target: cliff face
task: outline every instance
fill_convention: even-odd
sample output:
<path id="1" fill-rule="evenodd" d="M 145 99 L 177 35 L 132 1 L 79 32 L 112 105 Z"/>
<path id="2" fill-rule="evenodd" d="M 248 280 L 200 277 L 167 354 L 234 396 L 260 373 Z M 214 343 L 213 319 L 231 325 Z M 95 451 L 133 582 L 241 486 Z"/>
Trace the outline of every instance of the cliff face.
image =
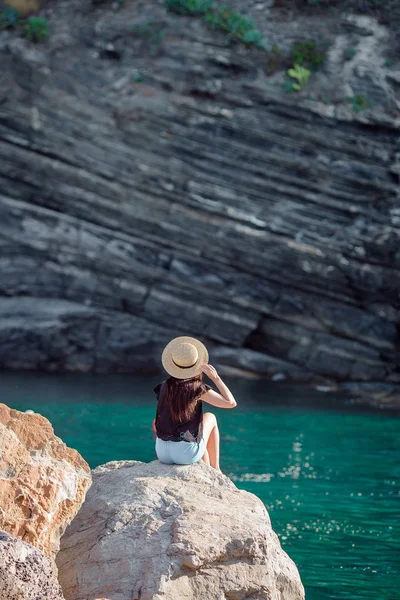
<path id="1" fill-rule="evenodd" d="M 246 46 L 208 27 L 199 19 L 168 14 L 161 2 L 106 4 L 96 7 L 84 2 L 53 2 L 42 12 L 50 21 L 50 39 L 37 47 L 9 31 L 0 32 L 0 364 L 7 368 L 86 370 L 153 370 L 159 367 L 159 351 L 172 336 L 186 334 L 201 337 L 210 348 L 210 359 L 228 372 L 282 373 L 295 379 L 325 378 L 355 382 L 386 382 L 392 386 L 398 381 L 400 256 L 399 235 L 400 213 L 400 64 L 389 58 L 395 34 L 368 17 L 310 12 L 302 19 L 287 19 L 267 2 L 248 7 L 270 44 L 278 44 L 285 56 L 296 39 L 324 39 L 326 59 L 303 92 L 287 93 L 282 87 L 286 68 L 271 75 L 271 53 Z M 358 98 L 366 98 L 366 110 L 360 110 Z"/>

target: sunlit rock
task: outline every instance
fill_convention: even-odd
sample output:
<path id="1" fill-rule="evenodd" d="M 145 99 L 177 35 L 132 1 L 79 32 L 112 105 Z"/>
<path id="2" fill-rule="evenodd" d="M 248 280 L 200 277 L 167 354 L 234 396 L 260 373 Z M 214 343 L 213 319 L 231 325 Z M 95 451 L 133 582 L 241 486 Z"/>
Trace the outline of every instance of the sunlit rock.
<path id="1" fill-rule="evenodd" d="M 202 463 L 187 466 L 167 465 L 154 461 L 148 464 L 134 461 L 109 462 L 93 471 L 94 482 L 81 509 L 64 534 L 57 560 L 60 582 L 67 600 L 94 600 L 99 598 L 145 600 L 212 600 L 254 598 L 258 600 L 303 600 L 304 591 L 296 566 L 282 549 L 277 536 L 274 532 L 265 506 L 255 495 L 238 489 L 229 478 Z"/>
<path id="2" fill-rule="evenodd" d="M 10 409 L 4 403 L 0 406 L 0 529 L 20 538 L 36 547 L 48 556 L 53 556 L 58 552 L 60 536 L 80 507 L 91 482 L 90 470 L 88 465 L 76 450 L 67 447 L 60 438 L 56 437 L 49 421 L 39 414 L 29 414 Z"/>

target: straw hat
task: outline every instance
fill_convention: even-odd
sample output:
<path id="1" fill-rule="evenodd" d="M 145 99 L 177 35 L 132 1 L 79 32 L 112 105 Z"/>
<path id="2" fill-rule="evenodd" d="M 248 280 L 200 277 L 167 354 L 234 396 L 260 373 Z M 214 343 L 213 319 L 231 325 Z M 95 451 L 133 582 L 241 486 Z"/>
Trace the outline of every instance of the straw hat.
<path id="1" fill-rule="evenodd" d="M 163 350 L 161 359 L 164 369 L 172 376 L 179 379 L 184 379 L 196 376 L 202 372 L 201 367 L 201 363 L 208 363 L 208 352 L 204 344 L 195 338 L 187 336 L 179 336 L 170 341 Z"/>

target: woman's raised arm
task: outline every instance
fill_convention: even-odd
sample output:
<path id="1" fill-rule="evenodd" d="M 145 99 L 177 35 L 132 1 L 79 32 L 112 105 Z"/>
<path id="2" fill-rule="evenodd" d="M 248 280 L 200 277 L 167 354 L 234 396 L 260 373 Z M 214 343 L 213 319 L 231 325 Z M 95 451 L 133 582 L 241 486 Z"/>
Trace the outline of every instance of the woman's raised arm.
<path id="1" fill-rule="evenodd" d="M 237 406 L 237 403 L 233 395 L 227 386 L 222 380 L 213 366 L 209 364 L 202 364 L 202 372 L 206 374 L 215 384 L 218 388 L 219 394 L 213 390 L 209 390 L 200 398 L 204 401 L 214 406 L 222 408 L 233 408 Z"/>

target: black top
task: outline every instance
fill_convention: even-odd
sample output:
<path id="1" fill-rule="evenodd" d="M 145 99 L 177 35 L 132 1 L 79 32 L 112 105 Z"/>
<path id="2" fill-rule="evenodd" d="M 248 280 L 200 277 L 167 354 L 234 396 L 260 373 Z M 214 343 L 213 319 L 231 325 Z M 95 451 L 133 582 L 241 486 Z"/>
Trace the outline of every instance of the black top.
<path id="1" fill-rule="evenodd" d="M 157 437 L 166 441 L 177 441 L 200 442 L 203 434 L 203 424 L 202 420 L 203 414 L 203 403 L 199 398 L 212 388 L 203 382 L 197 394 L 198 398 L 194 412 L 190 420 L 186 422 L 177 424 L 173 420 L 168 407 L 163 400 L 159 400 L 159 394 L 164 381 L 156 386 L 153 390 L 156 394 L 158 403 L 157 405 L 156 422 Z"/>

